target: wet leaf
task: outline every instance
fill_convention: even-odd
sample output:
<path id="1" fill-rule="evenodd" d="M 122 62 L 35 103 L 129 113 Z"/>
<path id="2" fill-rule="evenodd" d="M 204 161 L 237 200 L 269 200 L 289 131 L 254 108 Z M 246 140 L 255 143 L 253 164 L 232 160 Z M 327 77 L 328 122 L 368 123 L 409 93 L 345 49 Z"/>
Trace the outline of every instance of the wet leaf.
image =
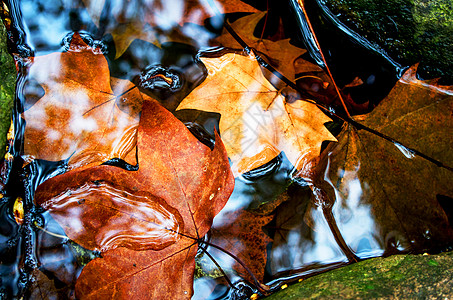
<path id="1" fill-rule="evenodd" d="M 367 236 L 373 246 L 369 251 L 383 248 L 390 253 L 401 251 L 421 251 L 434 245 L 441 248 L 450 243 L 453 237 L 453 229 L 448 219 L 448 215 L 437 200 L 439 196 L 453 197 L 453 187 L 452 172 L 416 155 L 409 149 L 401 145 L 392 143 L 365 131 L 346 126 L 338 137 L 338 144 L 330 145 L 324 160 L 326 170 L 320 174 L 327 179 L 330 186 L 334 188 L 338 204 L 349 217 L 344 219 L 339 213 L 337 221 L 345 240 L 359 241 L 358 235 Z M 453 160 L 453 142 L 451 138 L 453 100 L 451 87 L 441 87 L 416 79 L 416 67 L 412 67 L 403 76 L 389 94 L 370 114 L 359 117 L 363 124 L 395 138 L 408 147 L 415 149 L 451 167 Z M 370 211 L 359 233 L 346 230 L 349 224 L 357 223 L 364 211 Z M 357 249 L 355 242 L 350 242 L 351 249 Z M 332 191 L 331 197 L 335 199 Z"/>
<path id="2" fill-rule="evenodd" d="M 192 283 L 198 239 L 204 236 L 210 228 L 212 220 L 225 204 L 233 189 L 234 183 L 225 150 L 219 138 L 212 151 L 194 137 L 181 122 L 154 100 L 144 101 L 138 136 L 138 147 L 139 171 L 129 171 L 113 166 L 102 165 L 82 170 L 75 170 L 50 179 L 37 188 L 35 202 L 46 208 L 64 229 L 68 237 L 85 247 L 102 251 L 102 258 L 93 259 L 83 270 L 76 284 L 76 294 L 77 298 L 124 297 L 131 294 L 139 298 L 161 297 L 168 298 L 190 298 L 193 292 Z"/>
<path id="3" fill-rule="evenodd" d="M 68 287 L 57 288 L 55 282 L 51 279 L 39 269 L 34 269 L 31 274 L 32 275 L 31 284 L 31 294 L 29 295 L 30 299 L 57 299 L 68 298 L 73 297 Z"/>
<path id="4" fill-rule="evenodd" d="M 78 34 L 74 34 L 68 52 L 60 53 L 54 53 L 34 58 L 34 62 L 30 68 L 29 75 L 33 78 L 43 87 L 45 94 L 31 107 L 22 114 L 26 124 L 24 135 L 24 154 L 34 158 L 55 161 L 69 159 L 68 164 L 72 167 L 78 167 L 93 163 L 98 164 L 115 157 L 124 159 L 135 146 L 136 142 L 136 134 L 142 102 L 144 97 L 132 83 L 126 80 L 111 78 L 107 61 L 99 50 L 89 47 Z M 133 156 L 129 163 L 136 164 Z"/>
<path id="5" fill-rule="evenodd" d="M 101 1 L 83 0 L 89 14 L 96 25 L 100 26 L 101 15 L 106 8 L 120 25 L 114 28 L 111 32 L 116 48 L 116 58 L 122 55 L 134 39 L 141 39 L 157 45 L 169 40 L 160 33 L 164 32 L 169 32 L 174 28 L 182 26 L 186 23 L 191 23 L 203 26 L 207 18 L 220 17 L 214 23 L 224 22 L 219 14 L 242 12 L 256 12 L 257 10 L 251 6 L 239 0 L 222 0 L 216 1 L 196 0 L 182 1 L 176 0 L 168 1 L 153 1 L 149 2 L 141 1 L 117 1 L 113 4 L 105 6 L 106 0 Z M 195 34 L 192 38 L 197 38 Z"/>
<path id="6" fill-rule="evenodd" d="M 288 159 L 297 169 L 301 169 L 314 158 L 319 155 L 321 143 L 325 140 L 336 140 L 323 125 L 331 120 L 321 112 L 314 104 L 303 101 L 294 101 L 288 102 L 270 83 L 263 75 L 254 55 L 246 56 L 233 53 L 227 53 L 217 57 L 200 57 L 208 71 L 208 75 L 204 82 L 192 91 L 178 106 L 178 110 L 187 109 L 195 109 L 220 113 L 220 132 L 229 156 L 232 161 L 232 169 L 235 176 L 247 172 L 268 162 L 284 151 Z"/>
<path id="7" fill-rule="evenodd" d="M 273 243 L 268 255 L 270 260 L 269 271 L 273 276 L 280 274 L 289 274 L 294 270 L 301 272 L 310 272 L 310 269 L 314 269 L 325 267 L 330 263 L 341 262 L 346 259 L 335 239 L 323 214 L 322 207 L 313 203 L 313 195 L 311 190 L 307 187 L 303 187 L 296 185 L 292 185 L 286 193 L 288 199 L 279 206 L 275 211 L 275 218 L 270 229 L 273 229 Z"/>
<path id="8" fill-rule="evenodd" d="M 159 41 L 158 36 L 154 29 L 147 25 L 134 20 L 134 21 L 122 24 L 120 24 L 113 29 L 111 33 L 115 46 L 116 51 L 115 54 L 115 59 L 119 58 L 128 48 L 135 39 L 139 39 L 148 42 L 159 47 L 162 40 Z"/>
<path id="9" fill-rule="evenodd" d="M 292 45 L 289 39 L 274 41 L 260 37 L 255 37 L 254 34 L 255 29 L 259 21 L 266 17 L 267 12 L 259 12 L 241 18 L 231 24 L 231 26 L 240 37 L 246 42 L 248 46 L 253 48 L 260 53 L 264 54 L 265 59 L 272 65 L 289 79 L 294 80 L 296 72 L 295 67 L 295 63 L 297 58 L 307 52 L 306 50 Z M 222 46 L 237 49 L 242 49 L 242 47 L 230 33 L 225 28 L 222 35 L 216 39 Z M 311 70 L 322 71 L 322 69 L 307 62 L 304 64 L 305 68 L 304 70 L 301 66 L 301 62 L 299 59 L 298 70 L 302 69 L 306 72 L 308 69 L 308 65 L 313 66 Z"/>
<path id="10" fill-rule="evenodd" d="M 143 3 L 143 1 L 126 1 L 122 0 L 115 3 L 111 9 L 115 17 L 121 21 L 126 20 L 132 20 L 137 17 L 144 18 L 150 25 L 164 28 L 169 26 L 162 26 L 166 23 L 171 24 L 182 24 L 188 22 L 203 25 L 205 20 L 210 17 L 214 17 L 218 13 L 222 14 L 238 12 L 256 12 L 257 10 L 251 6 L 239 0 L 220 0 L 211 2 L 203 0 L 198 0 L 180 1 L 176 0 L 168 1 L 153 1 L 150 3 Z M 105 0 L 98 1 L 84 0 L 83 1 L 91 17 L 98 27 L 102 12 L 105 6 Z"/>
<path id="11" fill-rule="evenodd" d="M 243 210 L 238 211 L 228 212 L 219 215 L 215 220 L 212 230 L 211 242 L 233 254 L 243 262 L 255 276 L 259 280 L 262 282 L 267 259 L 267 254 L 266 247 L 272 241 L 262 228 L 272 220 L 273 216 L 267 216 L 259 215 Z M 239 263 L 235 262 L 233 266 L 234 270 L 244 278 L 252 282 L 254 282 L 250 275 Z M 222 254 L 220 251 L 218 254 Z"/>

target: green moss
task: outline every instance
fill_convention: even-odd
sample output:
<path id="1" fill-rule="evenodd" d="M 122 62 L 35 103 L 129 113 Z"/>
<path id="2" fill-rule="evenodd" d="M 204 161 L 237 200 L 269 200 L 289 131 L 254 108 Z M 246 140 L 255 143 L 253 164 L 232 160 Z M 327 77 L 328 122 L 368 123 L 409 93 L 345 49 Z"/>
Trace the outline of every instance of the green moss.
<path id="1" fill-rule="evenodd" d="M 81 266 L 85 266 L 92 260 L 98 257 L 100 257 L 100 255 L 98 252 L 87 249 L 70 240 L 68 240 L 68 244 L 71 250 L 76 258 L 79 265 Z"/>
<path id="2" fill-rule="evenodd" d="M 420 71 L 425 78 L 442 77 L 449 82 L 453 82 L 453 50 L 451 39 L 453 32 L 453 3 L 449 0 L 387 0 L 383 1 L 363 0 L 323 0 L 326 4 L 339 19 L 370 41 L 377 44 L 385 50 L 395 59 L 404 65 L 412 65 L 420 62 Z"/>
<path id="3" fill-rule="evenodd" d="M 6 150 L 6 136 L 11 123 L 11 116 L 13 105 L 15 89 L 16 72 L 13 60 L 7 50 L 6 35 L 6 30 L 2 22 L 0 22 L 0 66 L 1 64 L 0 73 L 1 82 L 0 85 L 0 158 L 4 157 Z"/>
<path id="4" fill-rule="evenodd" d="M 398 255 L 386 258 L 375 258 L 364 261 L 315 276 L 293 285 L 266 298 L 266 300 L 281 299 L 327 299 L 333 296 L 338 299 L 402 298 L 447 298 L 453 294 L 453 253 L 446 253 L 438 255 Z"/>

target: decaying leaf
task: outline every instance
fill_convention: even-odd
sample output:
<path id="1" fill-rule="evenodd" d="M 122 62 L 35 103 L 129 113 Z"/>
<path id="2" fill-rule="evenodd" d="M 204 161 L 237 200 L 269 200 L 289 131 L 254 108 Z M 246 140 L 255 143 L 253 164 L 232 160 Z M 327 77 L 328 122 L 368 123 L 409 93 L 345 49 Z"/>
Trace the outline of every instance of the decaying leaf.
<path id="1" fill-rule="evenodd" d="M 29 76 L 33 78 L 44 88 L 45 95 L 23 114 L 26 124 L 24 135 L 24 153 L 38 159 L 56 161 L 69 159 L 68 164 L 73 167 L 77 167 L 94 163 L 101 163 L 114 157 L 124 159 L 129 152 L 136 146 L 136 134 L 142 102 L 144 97 L 132 83 L 126 80 L 111 78 L 107 61 L 99 50 L 89 47 L 78 34 L 74 34 L 68 52 L 60 53 L 53 53 L 40 57 L 36 57 L 33 64 L 30 68 Z M 135 158 L 128 163 L 135 164 Z"/>
<path id="2" fill-rule="evenodd" d="M 308 162 L 319 155 L 321 143 L 325 140 L 336 140 L 323 125 L 331 120 L 321 112 L 314 104 L 304 101 L 296 101 L 289 103 L 270 83 L 263 75 L 254 55 L 246 56 L 234 53 L 227 53 L 217 57 L 200 57 L 208 71 L 208 75 L 204 82 L 192 91 L 178 106 L 178 110 L 187 109 L 195 109 L 220 113 L 220 132 L 229 156 L 232 161 L 232 169 L 235 176 L 244 173 L 267 163 L 283 151 L 289 160 L 297 169 L 301 169 Z"/>
<path id="3" fill-rule="evenodd" d="M 116 19 L 121 21 L 128 20 L 132 20 L 137 17 L 144 20 L 153 26 L 164 28 L 168 27 L 168 25 L 177 24 L 181 25 L 188 22 L 203 25 L 205 20 L 210 17 L 214 17 L 218 13 L 222 14 L 238 12 L 256 12 L 257 10 L 251 6 L 239 0 L 220 0 L 216 1 L 196 0 L 181 1 L 179 0 L 142 2 L 144 1 L 123 1 L 116 1 L 111 9 Z M 91 17 L 98 27 L 100 18 L 105 5 L 105 0 L 98 1 L 84 0 L 83 1 Z"/>
<path id="4" fill-rule="evenodd" d="M 170 32 L 173 28 L 182 26 L 186 23 L 191 23 L 200 25 L 204 25 L 205 19 L 213 17 L 220 16 L 219 14 L 239 12 L 256 12 L 257 10 L 251 6 L 239 0 L 220 0 L 216 1 L 198 0 L 180 1 L 182 0 L 160 1 L 162 0 L 148 2 L 144 1 L 129 1 L 121 0 L 107 6 L 105 0 L 99 1 L 83 0 L 89 14 L 96 25 L 100 26 L 101 15 L 108 7 L 108 11 L 121 25 L 111 31 L 116 47 L 116 59 L 123 54 L 127 48 L 134 39 L 142 39 L 157 45 L 164 42 L 158 34 L 160 32 Z M 106 31 L 109 32 L 110 28 Z"/>
<path id="5" fill-rule="evenodd" d="M 119 58 L 127 49 L 134 40 L 139 39 L 148 42 L 157 46 L 164 41 L 158 39 L 157 34 L 153 28 L 146 24 L 143 24 L 135 20 L 134 21 L 122 24 L 118 24 L 111 32 L 113 40 L 115 44 L 115 59 Z"/>
<path id="6" fill-rule="evenodd" d="M 453 231 L 448 216 L 437 199 L 442 196 L 453 197 L 453 181 L 452 172 L 416 155 L 409 149 L 399 144 L 389 142 L 364 130 L 357 130 L 347 125 L 338 137 L 338 144 L 329 146 L 324 161 L 325 174 L 321 171 L 321 176 L 327 178 L 329 185 L 335 189 L 338 203 L 341 207 L 349 209 L 372 207 L 371 216 L 376 224 L 366 229 L 372 241 L 378 236 L 376 243 L 390 251 L 422 251 L 430 245 L 447 245 L 452 241 Z M 412 67 L 403 76 L 389 94 L 370 114 L 359 117 L 364 125 L 375 129 L 396 139 L 406 146 L 419 151 L 451 167 L 453 160 L 453 141 L 451 137 L 453 102 L 453 93 L 451 87 L 442 87 L 429 84 L 416 78 L 416 68 Z M 345 239 L 349 239 L 350 232 L 344 232 Z M 348 219 L 352 222 L 357 222 L 355 216 Z M 340 221 L 339 228 L 346 227 Z"/>
<path id="7" fill-rule="evenodd" d="M 192 284 L 197 248 L 197 239 L 202 238 L 210 228 L 212 220 L 225 204 L 233 189 L 234 184 L 225 149 L 218 137 L 212 151 L 194 137 L 181 122 L 154 100 L 144 101 L 137 141 L 139 165 L 139 171 L 128 171 L 118 167 L 102 165 L 81 170 L 76 170 L 51 178 L 37 188 L 35 202 L 45 208 L 60 224 L 70 238 L 86 248 L 100 250 L 103 257 L 92 260 L 83 270 L 76 284 L 76 297 L 81 298 L 121 298 L 132 297 L 140 299 L 157 298 L 189 299 L 193 292 Z"/>
<path id="8" fill-rule="evenodd" d="M 38 269 L 34 269 L 32 272 L 32 276 L 31 283 L 32 288 L 30 288 L 31 294 L 29 295 L 30 299 L 56 299 L 69 298 L 74 296 L 70 294 L 70 290 L 67 286 L 59 289 L 55 286 L 55 282 L 47 277 L 42 271 Z"/>
<path id="9" fill-rule="evenodd" d="M 263 280 L 264 273 L 264 269 L 266 265 L 266 247 L 273 240 L 263 231 L 263 227 L 272 220 L 273 216 L 261 216 L 245 210 L 238 210 L 240 211 L 227 212 L 218 216 L 211 230 L 212 235 L 210 242 L 233 254 L 241 260 L 249 269 L 258 280 Z M 246 279 L 253 283 L 253 279 L 247 271 L 236 261 L 233 266 L 234 270 L 241 275 L 241 277 Z"/>
<path id="10" fill-rule="evenodd" d="M 294 46 L 290 43 L 290 39 L 287 39 L 276 41 L 260 38 L 254 36 L 254 31 L 259 21 L 266 16 L 267 12 L 259 12 L 241 18 L 231 24 L 231 26 L 240 37 L 246 42 L 248 46 L 253 48 L 260 53 L 264 54 L 265 59 L 272 65 L 289 79 L 294 80 L 296 72 L 295 67 L 295 62 L 298 57 L 306 53 L 306 50 Z M 230 33 L 225 28 L 222 34 L 217 40 L 222 46 L 237 49 L 242 49 L 242 47 Z M 314 67 L 317 71 L 322 69 L 312 64 L 308 64 Z M 307 71 L 308 61 L 305 65 L 304 71 Z"/>

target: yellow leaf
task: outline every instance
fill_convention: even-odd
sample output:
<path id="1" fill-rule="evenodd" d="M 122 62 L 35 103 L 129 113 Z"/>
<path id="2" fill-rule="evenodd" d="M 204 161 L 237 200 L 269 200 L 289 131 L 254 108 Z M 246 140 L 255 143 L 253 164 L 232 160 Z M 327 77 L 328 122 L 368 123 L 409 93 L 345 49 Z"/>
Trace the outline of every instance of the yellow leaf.
<path id="1" fill-rule="evenodd" d="M 150 27 L 137 22 L 130 22 L 132 23 L 120 24 L 114 28 L 111 34 L 115 45 L 116 52 L 115 59 L 119 58 L 127 49 L 134 40 L 138 39 L 146 41 L 159 47 L 161 45 L 157 39 L 156 34 Z"/>
<path id="2" fill-rule="evenodd" d="M 319 110 L 314 104 L 304 101 L 286 102 L 284 98 L 263 75 L 259 65 L 254 55 L 244 56 L 233 53 L 228 53 L 216 58 L 200 57 L 209 72 L 205 81 L 191 92 L 181 103 L 177 110 L 188 109 L 195 109 L 220 113 L 220 133 L 232 163 L 232 169 L 235 176 L 258 167 L 270 161 L 283 151 L 291 163 L 298 169 L 319 155 L 321 143 L 326 140 L 336 141 L 323 124 L 331 120 Z"/>

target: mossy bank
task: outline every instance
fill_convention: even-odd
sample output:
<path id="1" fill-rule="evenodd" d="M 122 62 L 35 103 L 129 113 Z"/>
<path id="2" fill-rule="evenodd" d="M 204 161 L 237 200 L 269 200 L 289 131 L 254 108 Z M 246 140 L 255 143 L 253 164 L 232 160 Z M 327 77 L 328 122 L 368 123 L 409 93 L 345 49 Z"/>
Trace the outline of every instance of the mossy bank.
<path id="1" fill-rule="evenodd" d="M 442 77 L 448 85 L 453 83 L 453 2 L 449 0 L 387 0 L 383 1 L 367 0 L 321 0 L 338 18 L 343 23 L 367 39 L 383 48 L 390 56 L 401 64 L 409 66 L 420 62 L 420 73 L 426 78 Z"/>
<path id="2" fill-rule="evenodd" d="M 0 150 L 0 157 L 2 158 L 5 154 L 6 138 L 11 122 L 11 117 L 14 100 L 16 73 L 14 62 L 11 55 L 8 52 L 7 47 L 6 30 L 2 22 L 0 20 L 0 80 Z"/>
<path id="3" fill-rule="evenodd" d="M 266 298 L 266 300 L 295 299 L 374 299 L 450 299 L 453 295 L 453 252 L 436 255 L 397 255 L 386 258 L 374 258 L 350 265 L 309 278 L 288 287 Z"/>

